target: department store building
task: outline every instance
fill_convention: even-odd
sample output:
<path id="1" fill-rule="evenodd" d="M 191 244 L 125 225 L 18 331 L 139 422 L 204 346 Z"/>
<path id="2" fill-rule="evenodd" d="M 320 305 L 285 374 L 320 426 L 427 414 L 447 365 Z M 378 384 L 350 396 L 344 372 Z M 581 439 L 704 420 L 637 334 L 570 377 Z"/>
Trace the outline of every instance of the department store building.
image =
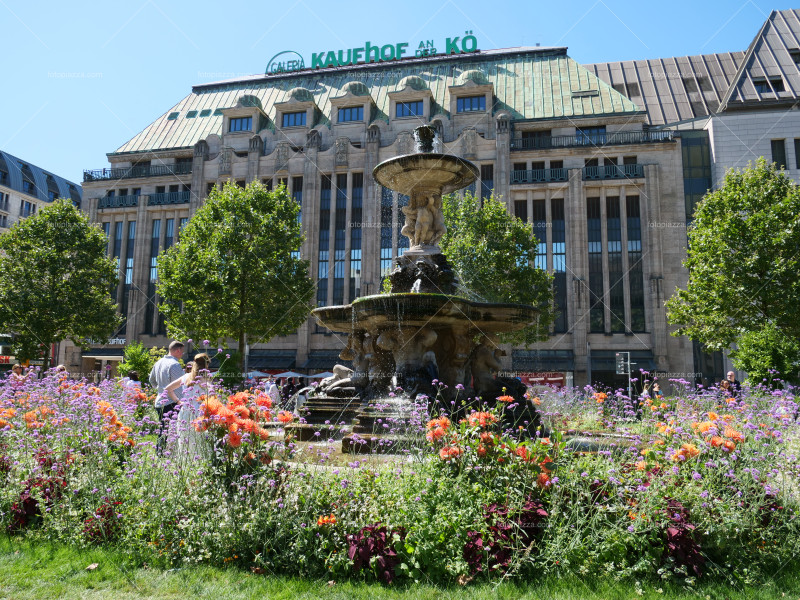
<path id="1" fill-rule="evenodd" d="M 721 182 L 726 169 L 765 156 L 783 165 L 794 179 L 800 175 L 800 113 L 795 108 L 800 90 L 800 21 L 796 10 L 772 12 L 746 51 L 674 58 L 581 65 L 562 47 L 527 47 L 485 50 L 466 43 L 412 44 L 388 44 L 315 54 L 309 62 L 286 55 L 271 62 L 267 74 L 200 84 L 135 137 L 107 155 L 111 167 L 84 172 L 83 207 L 109 236 L 108 253 L 120 261 L 120 283 L 114 294 L 126 321 L 110 340 L 87 351 L 62 343 L 60 358 L 72 372 L 87 372 L 121 360 L 124 345 L 136 339 L 151 347 L 169 343 L 156 292 L 156 257 L 178 241 L 182 229 L 213 187 L 231 181 L 242 186 L 255 179 L 273 188 L 283 184 L 300 206 L 305 239 L 301 252 L 317 282 L 316 306 L 346 304 L 361 296 L 380 293 L 382 279 L 409 243 L 401 234 L 405 198 L 375 184 L 370 173 L 381 161 L 414 151 L 413 128 L 423 124 L 435 126 L 444 151 L 472 160 L 481 172 L 472 192 L 501 198 L 510 213 L 531 224 L 539 242 L 535 263 L 553 274 L 557 316 L 549 339 L 531 348 L 506 348 L 506 369 L 536 382 L 627 384 L 627 377 L 615 375 L 615 353 L 630 352 L 635 367 L 692 380 L 722 377 L 726 366 L 721 355 L 704 353 L 686 337 L 671 337 L 663 302 L 685 283 L 686 226 L 701 195 Z M 251 345 L 247 363 L 252 370 L 322 372 L 337 362 L 343 338 L 320 328 L 311 317 L 294 334 Z"/>

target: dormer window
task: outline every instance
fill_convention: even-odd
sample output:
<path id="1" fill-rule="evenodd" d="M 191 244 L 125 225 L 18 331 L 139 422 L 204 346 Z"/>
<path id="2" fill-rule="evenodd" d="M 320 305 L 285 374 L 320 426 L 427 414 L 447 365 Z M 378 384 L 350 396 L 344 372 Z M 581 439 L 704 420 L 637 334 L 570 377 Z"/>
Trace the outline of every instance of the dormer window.
<path id="1" fill-rule="evenodd" d="M 354 106 L 350 107 L 345 107 L 338 110 L 338 123 L 347 122 L 363 121 L 364 118 L 363 113 L 364 109 L 363 106 Z"/>
<path id="2" fill-rule="evenodd" d="M 252 131 L 252 117 L 240 117 L 238 118 L 231 118 L 229 122 L 229 132 Z"/>
<path id="3" fill-rule="evenodd" d="M 424 116 L 424 104 L 422 100 L 417 101 L 403 102 L 397 102 L 396 107 L 396 118 L 417 116 L 421 117 Z"/>
<path id="4" fill-rule="evenodd" d="M 282 127 L 286 128 L 289 127 L 297 127 L 306 126 L 306 111 L 300 111 L 298 112 L 283 113 L 282 118 Z"/>
<path id="5" fill-rule="evenodd" d="M 486 110 L 486 100 L 485 95 L 479 95 L 475 96 L 466 96 L 457 98 L 457 113 L 472 112 L 481 112 Z"/>
<path id="6" fill-rule="evenodd" d="M 778 76 L 772 76 L 767 78 L 761 77 L 753 78 L 753 82 L 756 92 L 760 94 L 766 94 L 774 92 L 777 93 L 785 91 L 784 83 L 782 77 Z"/>

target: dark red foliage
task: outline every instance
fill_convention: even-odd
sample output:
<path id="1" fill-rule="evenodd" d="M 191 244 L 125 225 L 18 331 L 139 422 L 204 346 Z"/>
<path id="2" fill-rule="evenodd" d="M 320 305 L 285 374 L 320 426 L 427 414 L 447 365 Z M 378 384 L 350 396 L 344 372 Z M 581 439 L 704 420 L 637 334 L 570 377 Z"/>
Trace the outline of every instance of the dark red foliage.
<path id="1" fill-rule="evenodd" d="M 484 506 L 484 517 L 488 526 L 488 532 L 485 541 L 482 533 L 477 531 L 467 531 L 468 538 L 463 550 L 463 557 L 470 566 L 473 574 L 481 572 L 487 563 L 490 570 L 504 572 L 509 568 L 511 560 L 515 552 L 526 549 L 533 542 L 540 537 L 548 514 L 542 503 L 528 500 L 519 510 L 510 515 L 508 506 L 495 504 Z"/>
<path id="2" fill-rule="evenodd" d="M 52 476 L 50 477 L 37 477 L 29 479 L 23 482 L 23 488 L 18 501 L 12 504 L 10 511 L 10 522 L 8 526 L 9 531 L 17 531 L 28 527 L 41 517 L 41 508 L 37 496 L 41 496 L 45 507 L 49 507 L 60 498 L 67 482 L 63 477 Z"/>
<path id="3" fill-rule="evenodd" d="M 693 572 L 698 577 L 702 575 L 702 570 L 705 560 L 701 553 L 701 546 L 694 540 L 696 526 L 690 522 L 688 510 L 677 500 L 669 499 L 667 503 L 667 507 L 664 511 L 669 523 L 664 531 L 665 544 L 664 559 L 672 558 L 678 566 L 685 566 Z"/>
<path id="4" fill-rule="evenodd" d="M 379 579 L 388 584 L 392 583 L 395 573 L 395 567 L 401 562 L 400 558 L 394 548 L 394 539 L 396 535 L 400 542 L 405 539 L 406 532 L 404 528 L 389 529 L 379 523 L 372 526 L 363 527 L 357 534 L 348 534 L 348 558 L 353 561 L 354 572 L 358 573 L 363 569 L 367 570 L 374 569 Z"/>
<path id="5" fill-rule="evenodd" d="M 87 541 L 96 543 L 113 539 L 119 531 L 121 523 L 117 516 L 117 511 L 116 507 L 123 503 L 120 501 L 115 501 L 110 498 L 104 497 L 103 502 L 93 515 L 86 519 L 84 522 L 83 534 Z"/>
<path id="6" fill-rule="evenodd" d="M 55 501 L 60 499 L 67 483 L 66 479 L 67 465 L 70 459 L 68 453 L 64 458 L 64 462 L 58 462 L 54 453 L 46 447 L 42 446 L 32 456 L 46 475 L 42 475 L 25 480 L 18 501 L 11 505 L 8 530 L 14 532 L 30 526 L 41 518 L 41 508 L 39 498 L 43 501 L 45 508 L 51 507 Z"/>

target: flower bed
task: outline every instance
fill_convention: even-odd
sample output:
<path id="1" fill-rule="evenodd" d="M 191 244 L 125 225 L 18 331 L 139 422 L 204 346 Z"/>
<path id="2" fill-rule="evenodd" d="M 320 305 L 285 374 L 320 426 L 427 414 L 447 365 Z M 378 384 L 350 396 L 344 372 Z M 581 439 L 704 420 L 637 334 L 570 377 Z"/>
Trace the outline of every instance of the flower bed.
<path id="1" fill-rule="evenodd" d="M 633 407 L 622 394 L 597 395 L 576 390 L 552 391 L 531 399 L 552 429 L 548 435 L 521 441 L 502 429 L 507 401 L 456 417 L 431 413 L 420 420 L 408 452 L 382 463 L 357 457 L 343 466 L 328 462 L 338 442 L 315 443 L 314 461 L 297 461 L 298 444 L 269 435 L 295 417 L 272 406 L 267 396 L 257 391 L 229 394 L 209 389 L 193 426 L 203 445 L 188 451 L 172 438 L 162 456 L 154 450 L 157 425 L 151 399 L 109 381 L 96 386 L 51 375 L 17 390 L 0 383 L 0 524 L 13 534 L 83 545 L 109 545 L 151 564 L 233 564 L 261 573 L 296 574 L 315 577 L 372 579 L 389 584 L 400 581 L 472 581 L 570 572 L 624 578 L 713 578 L 760 582 L 795 557 L 798 543 L 798 462 L 794 396 L 752 389 L 729 401 L 686 389 L 670 398 Z M 568 451 L 567 437 L 585 429 L 608 434 L 607 448 L 593 453 Z"/>

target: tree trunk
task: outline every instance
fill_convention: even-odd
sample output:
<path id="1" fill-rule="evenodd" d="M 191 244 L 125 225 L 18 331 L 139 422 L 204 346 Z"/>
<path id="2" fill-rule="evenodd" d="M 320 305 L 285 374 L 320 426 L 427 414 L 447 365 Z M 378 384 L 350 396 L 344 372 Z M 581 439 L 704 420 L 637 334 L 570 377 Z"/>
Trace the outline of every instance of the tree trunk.
<path id="1" fill-rule="evenodd" d="M 244 329 L 240 329 L 238 333 L 238 339 L 239 361 L 239 367 L 240 373 L 244 373 L 245 354 L 246 350 L 245 345 L 245 334 Z"/>

